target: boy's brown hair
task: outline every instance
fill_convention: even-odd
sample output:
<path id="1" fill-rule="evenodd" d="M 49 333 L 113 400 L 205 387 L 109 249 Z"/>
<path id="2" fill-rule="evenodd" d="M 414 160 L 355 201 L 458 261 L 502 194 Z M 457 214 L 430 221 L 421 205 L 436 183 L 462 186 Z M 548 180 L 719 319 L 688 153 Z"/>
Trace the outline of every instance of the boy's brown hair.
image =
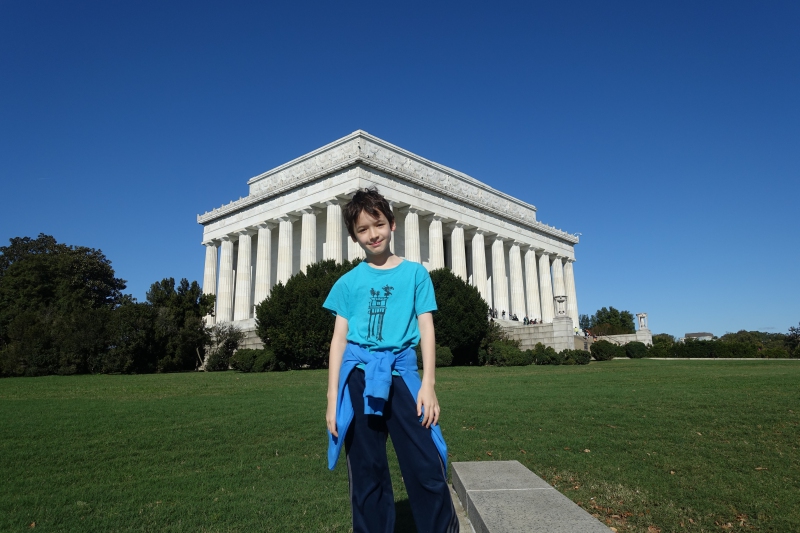
<path id="1" fill-rule="evenodd" d="M 348 233 L 351 238 L 355 240 L 355 226 L 358 218 L 362 211 L 374 218 L 379 218 L 381 213 L 385 216 L 390 225 L 394 223 L 394 215 L 387 200 L 379 193 L 376 187 L 372 186 L 367 188 L 359 189 L 350 201 L 345 206 L 343 210 L 343 216 Z"/>

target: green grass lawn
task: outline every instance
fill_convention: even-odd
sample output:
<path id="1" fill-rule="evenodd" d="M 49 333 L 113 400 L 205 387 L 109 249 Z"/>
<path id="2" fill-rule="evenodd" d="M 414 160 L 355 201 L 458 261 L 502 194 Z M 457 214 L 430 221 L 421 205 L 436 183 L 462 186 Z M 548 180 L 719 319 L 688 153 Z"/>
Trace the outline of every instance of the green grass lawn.
<path id="1" fill-rule="evenodd" d="M 346 470 L 343 460 L 334 472 L 327 471 L 324 425 L 326 374 L 323 370 L 265 374 L 201 373 L 134 376 L 87 376 L 3 379 L 0 388 L 0 531 L 49 531 L 314 531 L 350 531 Z M 443 408 L 442 426 L 453 461 L 518 460 L 619 531 L 758 531 L 782 533 L 800 532 L 800 361 L 679 361 L 617 360 L 578 367 L 448 368 L 437 370 L 437 389 Z M 399 510 L 398 531 L 414 531 L 396 464 L 393 471 Z"/>

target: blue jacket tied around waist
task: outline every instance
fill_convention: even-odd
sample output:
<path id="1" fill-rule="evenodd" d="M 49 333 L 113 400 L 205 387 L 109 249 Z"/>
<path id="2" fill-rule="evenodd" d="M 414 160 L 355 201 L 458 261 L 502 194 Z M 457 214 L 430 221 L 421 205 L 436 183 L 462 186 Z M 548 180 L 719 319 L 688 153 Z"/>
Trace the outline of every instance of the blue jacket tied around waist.
<path id="1" fill-rule="evenodd" d="M 328 466 L 332 471 L 336 464 L 346 435 L 354 416 L 354 412 L 347 383 L 350 373 L 360 364 L 364 364 L 365 380 L 365 415 L 382 415 L 385 402 L 388 398 L 392 382 L 392 370 L 398 372 L 416 402 L 421 385 L 421 380 L 418 371 L 416 354 L 413 348 L 409 348 L 397 354 L 387 351 L 370 352 L 356 344 L 348 343 L 344 352 L 338 388 L 336 416 L 337 428 L 339 436 L 335 438 L 329 431 Z M 446 471 L 447 467 L 447 448 L 440 427 L 431 425 L 431 435 Z"/>

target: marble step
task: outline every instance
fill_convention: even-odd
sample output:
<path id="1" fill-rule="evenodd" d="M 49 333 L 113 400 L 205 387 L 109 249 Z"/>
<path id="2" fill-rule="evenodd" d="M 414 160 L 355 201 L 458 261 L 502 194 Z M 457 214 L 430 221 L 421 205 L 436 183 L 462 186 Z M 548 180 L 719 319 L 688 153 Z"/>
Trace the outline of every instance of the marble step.
<path id="1" fill-rule="evenodd" d="M 611 533 L 610 529 L 517 461 L 481 461 L 477 462 L 451 462 L 453 486 L 475 533 Z"/>

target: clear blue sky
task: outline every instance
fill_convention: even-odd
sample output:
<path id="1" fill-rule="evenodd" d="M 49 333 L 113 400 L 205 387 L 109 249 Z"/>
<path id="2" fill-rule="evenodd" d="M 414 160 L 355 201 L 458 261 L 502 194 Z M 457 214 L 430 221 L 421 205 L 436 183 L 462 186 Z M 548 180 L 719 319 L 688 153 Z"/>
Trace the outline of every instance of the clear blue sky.
<path id="1" fill-rule="evenodd" d="M 580 312 L 590 314 L 605 305 L 648 314 L 652 331 L 680 335 L 697 330 L 720 334 L 741 329 L 783 332 L 800 321 L 798 194 L 800 190 L 800 2 L 715 1 L 654 2 L 394 2 L 81 2 L 6 0 L 0 1 L 0 243 L 16 236 L 54 235 L 59 242 L 101 248 L 140 301 L 151 283 L 166 277 L 202 279 L 204 249 L 195 215 L 247 194 L 247 179 L 360 128 L 535 205 L 541 221 L 581 235 L 575 270 Z"/>

